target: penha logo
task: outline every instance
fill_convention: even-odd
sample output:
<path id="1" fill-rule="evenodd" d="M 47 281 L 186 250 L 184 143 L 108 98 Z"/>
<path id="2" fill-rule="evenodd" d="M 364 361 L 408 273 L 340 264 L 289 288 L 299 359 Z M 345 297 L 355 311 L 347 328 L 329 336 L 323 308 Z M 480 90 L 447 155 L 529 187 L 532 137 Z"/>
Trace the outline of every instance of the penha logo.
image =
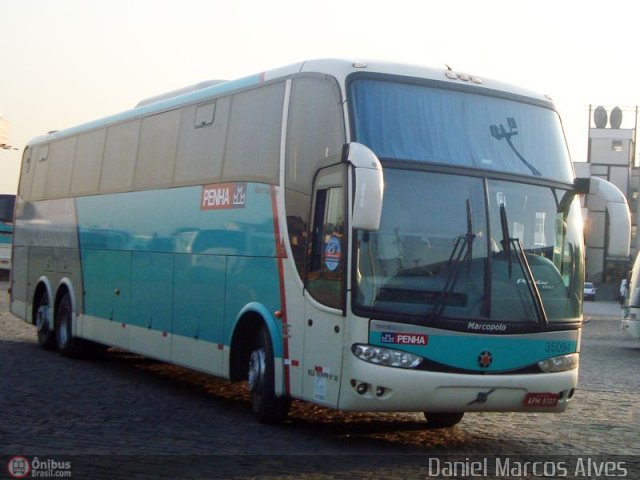
<path id="1" fill-rule="evenodd" d="M 421 345 L 426 346 L 428 341 L 428 336 L 423 334 L 404 334 L 398 333 L 400 334 L 396 334 L 396 344 L 413 345 Z"/>
<path id="2" fill-rule="evenodd" d="M 395 343 L 395 333 L 391 332 L 383 332 L 381 336 L 381 343 L 391 343 L 391 344 Z"/>
<path id="3" fill-rule="evenodd" d="M 225 209 L 244 208 L 246 204 L 246 182 L 233 182 L 235 183 L 213 184 L 203 186 L 200 206 L 201 210 L 218 210 Z"/>
<path id="4" fill-rule="evenodd" d="M 384 332 L 381 336 L 381 343 L 391 344 L 406 345 L 419 345 L 426 346 L 428 343 L 428 335 L 423 334 L 403 333 Z"/>

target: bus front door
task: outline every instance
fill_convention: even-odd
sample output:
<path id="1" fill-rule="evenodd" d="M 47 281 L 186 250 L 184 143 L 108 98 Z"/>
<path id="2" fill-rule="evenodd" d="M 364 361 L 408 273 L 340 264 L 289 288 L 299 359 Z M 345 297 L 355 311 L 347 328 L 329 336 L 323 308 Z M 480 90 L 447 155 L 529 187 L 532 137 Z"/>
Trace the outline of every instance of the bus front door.
<path id="1" fill-rule="evenodd" d="M 308 399 L 317 403 L 335 407 L 338 401 L 342 360 L 342 352 L 344 325 L 345 280 L 347 256 L 345 251 L 346 241 L 345 222 L 344 167 L 340 165 L 324 169 L 316 178 L 315 187 L 311 236 L 311 249 L 307 264 L 305 288 L 304 365 L 303 396 Z"/>

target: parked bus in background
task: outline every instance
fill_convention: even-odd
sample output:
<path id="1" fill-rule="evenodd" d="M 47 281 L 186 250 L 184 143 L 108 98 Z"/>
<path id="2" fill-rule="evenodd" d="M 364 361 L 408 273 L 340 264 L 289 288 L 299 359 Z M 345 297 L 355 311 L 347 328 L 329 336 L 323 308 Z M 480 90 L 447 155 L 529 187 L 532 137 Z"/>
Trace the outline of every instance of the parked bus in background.
<path id="1" fill-rule="evenodd" d="M 637 255 L 635 259 L 626 291 L 626 295 L 624 299 L 623 311 L 622 330 L 625 337 L 640 341 L 640 255 Z"/>
<path id="2" fill-rule="evenodd" d="M 0 194 L 0 270 L 11 270 L 11 247 L 13 232 L 13 219 L 14 211 L 15 195 L 9 194 Z"/>
<path id="3" fill-rule="evenodd" d="M 81 354 L 91 340 L 249 384 L 258 421 L 282 422 L 293 398 L 347 411 L 423 411 L 429 427 L 454 426 L 467 411 L 562 412 L 570 402 L 577 386 L 582 310 L 584 248 L 579 193 L 586 193 L 589 181 L 576 183 L 558 114 L 548 98 L 489 80 L 445 70 L 374 62 L 315 60 L 145 101 L 130 111 L 34 139 L 24 152 L 17 205 L 11 312 L 36 325 L 39 344 L 67 355 Z M 620 244 L 610 243 L 609 256 L 628 255 L 629 210 L 604 197 Z"/>

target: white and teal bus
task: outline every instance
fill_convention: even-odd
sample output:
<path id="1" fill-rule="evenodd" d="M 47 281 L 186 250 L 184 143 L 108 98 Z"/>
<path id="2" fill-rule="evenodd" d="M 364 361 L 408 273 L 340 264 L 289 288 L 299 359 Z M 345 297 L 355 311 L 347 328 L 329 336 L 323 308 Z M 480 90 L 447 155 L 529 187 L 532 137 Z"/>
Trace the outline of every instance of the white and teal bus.
<path id="1" fill-rule="evenodd" d="M 561 412 L 569 405 L 578 382 L 584 254 L 579 192 L 557 112 L 548 98 L 475 76 L 415 66 L 316 59 L 226 83 L 208 84 L 144 101 L 129 111 L 32 140 L 24 152 L 17 203 L 11 289 L 11 312 L 36 326 L 40 346 L 78 355 L 93 341 L 248 384 L 259 422 L 284 421 L 292 398 L 347 411 L 424 411 L 429 427 L 456 425 L 467 411 Z M 630 219 L 611 208 L 610 224 L 621 233 Z"/>
<path id="2" fill-rule="evenodd" d="M 634 262 L 632 269 L 623 307 L 623 311 L 622 330 L 624 337 L 636 341 L 640 340 L 640 255 L 637 255 Z"/>
<path id="3" fill-rule="evenodd" d="M 0 270 L 11 270 L 11 249 L 13 230 L 13 219 L 14 211 L 15 195 L 11 194 L 0 194 Z"/>

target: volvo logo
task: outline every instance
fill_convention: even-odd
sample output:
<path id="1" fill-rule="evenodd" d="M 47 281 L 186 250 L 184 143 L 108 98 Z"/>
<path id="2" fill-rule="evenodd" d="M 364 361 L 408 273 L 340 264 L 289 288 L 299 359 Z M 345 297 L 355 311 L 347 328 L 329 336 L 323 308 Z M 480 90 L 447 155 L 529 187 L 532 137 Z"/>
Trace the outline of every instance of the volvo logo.
<path id="1" fill-rule="evenodd" d="M 483 350 L 478 356 L 478 363 L 480 367 L 484 369 L 488 368 L 491 364 L 493 359 L 493 357 L 490 351 L 486 350 Z"/>
<path id="2" fill-rule="evenodd" d="M 489 396 L 497 389 L 493 388 L 486 392 L 478 392 L 476 399 L 472 401 L 467 404 L 468 406 L 476 404 L 484 404 L 488 401 Z"/>

